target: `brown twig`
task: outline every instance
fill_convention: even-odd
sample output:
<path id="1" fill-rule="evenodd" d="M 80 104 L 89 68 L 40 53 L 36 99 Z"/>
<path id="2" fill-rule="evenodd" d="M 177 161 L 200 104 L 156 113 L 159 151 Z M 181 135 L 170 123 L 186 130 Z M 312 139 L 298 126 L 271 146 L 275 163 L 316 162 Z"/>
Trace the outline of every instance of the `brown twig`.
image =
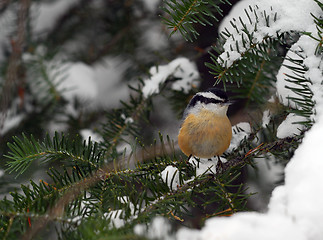
<path id="1" fill-rule="evenodd" d="M 9 4 L 11 1 L 12 0 L 0 0 L 0 12 L 6 9 L 6 8 Z"/>
<path id="2" fill-rule="evenodd" d="M 246 164 L 252 158 L 260 155 L 264 153 L 264 152 L 268 152 L 272 150 L 279 150 L 284 148 L 284 145 L 299 141 L 303 136 L 304 131 L 301 134 L 294 137 L 289 137 L 282 139 L 279 140 L 272 143 L 266 143 L 268 144 L 261 143 L 260 145 L 246 153 L 247 154 L 238 157 L 227 162 L 223 163 L 221 167 L 217 168 L 216 175 L 220 175 L 232 168 Z"/>
<path id="3" fill-rule="evenodd" d="M 103 168 L 99 170 L 91 176 L 80 181 L 73 185 L 57 202 L 53 207 L 49 209 L 43 217 L 39 217 L 37 221 L 33 222 L 32 226 L 23 236 L 22 240 L 28 240 L 33 239 L 38 232 L 43 228 L 51 221 L 63 217 L 65 207 L 72 201 L 76 198 L 85 190 L 110 175 L 114 168 L 113 163 L 109 163 Z"/>
<path id="4" fill-rule="evenodd" d="M 12 52 L 9 58 L 8 68 L 7 69 L 5 82 L 2 91 L 0 102 L 0 108 L 1 112 L 0 121 L 0 129 L 2 129 L 7 115 L 7 111 L 9 107 L 10 102 L 12 98 L 12 91 L 14 86 L 18 85 L 19 77 L 24 76 L 21 73 L 21 58 L 23 50 L 23 46 L 25 41 L 26 35 L 26 24 L 30 6 L 31 0 L 21 0 L 20 7 L 18 12 L 17 27 L 16 37 L 11 39 L 11 44 Z M 0 7 L 8 5 L 8 1 L 1 1 Z"/>
<path id="5" fill-rule="evenodd" d="M 49 222 L 54 221 L 63 217 L 65 208 L 69 203 L 75 199 L 85 190 L 99 182 L 108 178 L 113 174 L 118 174 L 118 172 L 122 172 L 127 161 L 123 158 L 119 158 L 116 162 L 120 162 L 122 166 L 116 166 L 115 162 L 111 162 L 102 167 L 96 171 L 93 175 L 86 178 L 76 183 L 67 190 L 54 206 L 50 208 L 44 216 L 38 216 L 36 221 L 32 223 L 32 227 L 27 230 L 23 236 L 22 240 L 28 240 L 33 239 L 38 232 L 46 226 Z M 132 157 L 132 161 L 143 162 L 147 159 L 147 155 L 152 156 L 152 152 L 157 151 L 151 147 L 144 150 L 138 150 L 134 156 L 130 155 L 129 158 Z M 160 155 L 167 154 L 171 153 L 171 146 L 163 148 L 158 148 L 157 150 Z M 137 158 L 140 154 L 144 158 Z"/>

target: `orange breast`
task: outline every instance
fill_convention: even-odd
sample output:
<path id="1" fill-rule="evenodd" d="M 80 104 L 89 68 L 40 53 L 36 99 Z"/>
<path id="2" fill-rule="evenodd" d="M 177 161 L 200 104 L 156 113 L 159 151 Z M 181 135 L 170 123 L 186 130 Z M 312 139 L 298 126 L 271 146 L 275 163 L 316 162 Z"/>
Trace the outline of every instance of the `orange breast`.
<path id="1" fill-rule="evenodd" d="M 178 143 L 180 148 L 184 154 L 188 156 L 192 154 L 193 155 L 200 158 L 209 158 L 222 155 L 225 150 L 229 147 L 232 136 L 231 124 L 229 120 L 226 116 L 219 116 L 209 111 L 204 110 L 197 114 L 189 114 L 183 123 L 178 136 Z"/>

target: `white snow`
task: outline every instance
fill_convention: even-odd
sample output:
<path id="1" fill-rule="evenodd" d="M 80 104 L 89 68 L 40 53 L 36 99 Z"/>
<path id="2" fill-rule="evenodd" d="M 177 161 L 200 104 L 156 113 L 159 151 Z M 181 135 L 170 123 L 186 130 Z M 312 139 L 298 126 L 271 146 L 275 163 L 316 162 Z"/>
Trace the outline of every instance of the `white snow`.
<path id="1" fill-rule="evenodd" d="M 81 131 L 80 129 L 80 134 L 82 137 L 82 139 L 87 141 L 89 138 L 90 137 L 91 137 L 91 141 L 99 142 L 103 141 L 102 135 L 101 137 L 98 133 L 97 133 L 90 129 L 82 129 Z"/>
<path id="2" fill-rule="evenodd" d="M 180 185 L 179 177 L 179 173 L 177 168 L 170 165 L 169 164 L 160 174 L 160 175 L 164 182 L 168 185 L 170 189 L 174 190 L 178 188 L 176 187 Z"/>
<path id="3" fill-rule="evenodd" d="M 129 61 L 121 57 L 111 57 L 107 56 L 99 62 L 93 65 L 92 68 L 94 72 L 94 83 L 97 89 L 97 95 L 94 103 L 97 107 L 110 108 L 119 106 L 120 100 L 127 100 L 129 96 L 129 91 L 128 87 L 124 78 L 124 74 L 127 69 L 132 63 Z"/>
<path id="4" fill-rule="evenodd" d="M 297 54 L 301 55 L 304 60 L 303 62 L 306 67 L 308 67 L 308 71 L 303 75 L 311 81 L 311 84 L 307 84 L 313 92 L 313 99 L 316 103 L 312 116 L 310 118 L 315 121 L 316 121 L 318 114 L 322 112 L 323 100 L 322 92 L 323 92 L 322 82 L 323 74 L 322 76 L 323 66 L 322 59 L 315 55 L 315 50 L 317 45 L 316 41 L 304 35 L 292 46 L 287 55 L 292 58 L 301 59 Z M 296 75 L 287 69 L 283 66 L 280 70 L 277 76 L 277 94 L 281 102 L 285 105 L 290 106 L 296 108 L 301 108 L 294 103 L 288 97 L 300 97 L 298 96 L 290 90 L 285 87 L 288 86 L 295 86 L 295 84 L 285 81 L 286 77 L 283 76 L 282 72 L 288 72 L 291 76 Z M 279 127 L 277 131 L 277 137 L 282 138 L 287 136 L 291 136 L 296 133 L 305 128 L 296 122 L 307 120 L 305 119 L 307 118 L 299 116 L 295 114 L 289 114 L 286 119 Z M 314 26 L 312 26 L 308 29 L 315 33 L 316 30 Z"/>
<path id="5" fill-rule="evenodd" d="M 145 6 L 148 10 L 152 12 L 156 11 L 157 8 L 160 3 L 160 0 L 143 0 L 143 2 Z"/>
<path id="6" fill-rule="evenodd" d="M 278 215 L 273 214 L 269 217 L 262 214 L 249 212 L 251 213 L 239 213 L 232 217 L 227 218 L 223 217 L 212 218 L 206 221 L 205 225 L 200 231 L 185 229 L 183 228 L 178 231 L 176 237 L 177 240 L 186 240 L 188 235 L 190 240 L 215 240 L 219 239 L 224 240 L 236 239 L 243 240 L 257 239 L 266 240 L 290 239 L 297 240 L 301 240 L 306 239 L 304 235 L 299 229 L 295 229 L 295 225 L 291 219 L 284 218 Z"/>
<path id="7" fill-rule="evenodd" d="M 295 114 L 294 113 L 290 113 L 282 123 L 278 126 L 277 131 L 277 137 L 280 138 L 291 137 L 295 135 L 298 135 L 305 127 L 301 124 L 296 122 L 301 122 L 306 120 L 307 119 L 303 117 Z"/>
<path id="8" fill-rule="evenodd" d="M 280 69 L 276 77 L 277 81 L 276 84 L 277 94 L 279 98 L 280 102 L 286 106 L 289 106 L 295 109 L 296 105 L 293 101 L 289 100 L 290 96 L 294 98 L 299 96 L 298 95 L 288 88 L 286 88 L 286 86 L 291 87 L 297 87 L 297 85 L 293 83 L 288 82 L 284 79 L 288 78 L 287 75 L 294 76 L 294 72 L 285 66 L 286 65 L 293 67 L 297 67 L 297 65 L 293 63 L 288 60 L 289 58 L 297 60 L 302 59 L 297 54 L 292 51 L 288 51 Z"/>
<path id="9" fill-rule="evenodd" d="M 1 129 L 0 130 L 0 136 L 2 136 L 6 134 L 7 132 L 16 127 L 24 120 L 25 116 L 25 114 L 18 114 L 18 115 L 6 117 L 3 123 L 3 125 Z M 0 112 L 0 114 L 4 114 L 2 113 Z M 2 115 L 1 117 L 3 117 Z"/>
<path id="10" fill-rule="evenodd" d="M 34 21 L 33 26 L 33 32 L 36 34 L 40 34 L 52 30 L 55 25 L 60 17 L 63 16 L 66 11 L 81 1 L 79 0 L 56 0 L 56 1 L 37 3 L 33 3 L 31 9 L 31 13 Z"/>
<path id="11" fill-rule="evenodd" d="M 229 30 L 229 32 L 234 34 L 234 37 L 229 37 L 224 45 L 224 52 L 219 56 L 224 60 L 223 63 L 219 61 L 222 65 L 228 67 L 235 61 L 241 58 L 241 52 L 243 52 L 247 49 L 249 45 L 263 41 L 264 37 L 269 36 L 275 37 L 276 32 L 299 31 L 307 31 L 309 26 L 313 25 L 313 18 L 310 13 L 320 17 L 320 10 L 318 6 L 314 1 L 308 0 L 299 0 L 296 5 L 294 0 L 284 0 L 286 1 L 274 0 L 267 1 L 261 0 L 244 0 L 235 5 L 230 14 L 223 20 L 219 29 L 219 33 L 225 30 L 225 28 Z M 242 31 L 243 27 L 237 17 L 241 17 L 245 25 L 250 32 L 254 29 L 256 16 L 249 11 L 249 4 L 253 9 L 258 8 L 258 16 L 257 31 L 255 32 L 253 37 L 255 41 L 244 47 L 242 43 L 242 36 L 245 40 L 249 37 Z M 265 11 L 267 15 L 269 15 L 271 20 L 269 29 L 266 25 L 266 17 L 261 13 Z M 240 31 L 240 34 L 236 34 L 236 30 L 231 26 L 230 21 L 234 22 L 234 23 Z M 252 21 L 251 24 L 243 10 L 243 8 L 247 10 Z M 277 11 L 277 19 L 274 23 L 273 18 Z M 238 51 L 236 45 L 236 41 L 238 42 L 240 53 Z"/>
<path id="12" fill-rule="evenodd" d="M 124 165 L 125 167 L 126 168 L 133 168 L 135 163 L 136 162 L 130 160 L 129 157 L 130 156 L 132 155 L 133 151 L 134 148 L 135 150 L 135 147 L 129 144 L 130 141 L 125 140 L 125 142 L 123 142 L 119 143 L 116 147 L 117 152 L 123 155 L 123 156 L 120 160 L 119 158 L 119 163 Z"/>
<path id="13" fill-rule="evenodd" d="M 141 37 L 141 42 L 144 43 L 144 49 L 142 49 L 143 53 L 148 49 L 152 51 L 161 51 L 164 49 L 169 48 L 169 42 L 167 32 L 163 31 L 163 27 L 165 27 L 159 22 L 153 23 L 146 21 L 148 22 L 144 22 L 141 24 L 143 29 L 145 29 Z"/>
<path id="14" fill-rule="evenodd" d="M 195 238 L 189 238 L 202 240 L 207 239 L 262 239 L 322 239 L 323 235 L 323 223 L 321 220 L 323 216 L 323 206 L 319 203 L 323 203 L 323 191 L 320 185 L 323 180 L 323 176 L 320 172 L 323 167 L 323 162 L 320 160 L 323 153 L 321 146 L 323 139 L 323 115 L 321 115 L 319 123 L 315 124 L 311 130 L 306 135 L 301 146 L 296 150 L 295 155 L 285 169 L 286 181 L 285 185 L 277 187 L 274 191 L 269 206 L 269 211 L 266 213 L 240 213 L 228 218 L 212 218 L 206 221 L 206 225 L 200 231 L 183 228 L 177 233 L 177 239 L 186 239 L 187 236 L 195 236 Z"/>
<path id="15" fill-rule="evenodd" d="M 125 221 L 122 217 L 124 210 L 120 209 L 116 210 L 113 210 L 106 214 L 106 218 L 110 219 L 111 220 L 110 225 L 110 227 L 120 228 L 124 226 L 125 222 Z"/>
<path id="16" fill-rule="evenodd" d="M 55 56 L 52 60 L 48 61 L 44 60 L 47 50 L 45 46 L 38 46 L 34 53 L 24 53 L 22 57 L 26 64 L 34 64 L 39 69 L 30 71 L 30 77 L 34 79 L 30 83 L 32 87 L 33 94 L 40 99 L 46 98 L 47 91 L 43 91 L 43 88 L 48 89 L 51 87 L 54 89 L 47 90 L 54 95 L 53 91 L 56 91 L 58 96 L 62 96 L 72 105 L 75 98 L 77 98 L 82 101 L 93 102 L 98 96 L 98 88 L 95 80 L 96 72 L 93 67 L 81 62 L 69 62 L 64 60 L 65 56 L 61 55 Z M 66 108 L 69 110 L 74 109 L 71 105 Z M 43 73 L 40 76 L 39 72 Z"/>
<path id="17" fill-rule="evenodd" d="M 157 67 L 153 66 L 150 70 L 150 75 L 152 76 L 144 81 L 144 86 L 142 90 L 143 94 L 146 98 L 154 94 L 158 94 L 160 85 L 166 81 L 169 76 L 172 76 L 179 79 L 172 83 L 172 90 L 181 90 L 186 93 L 191 89 L 194 84 L 198 85 L 197 79 L 200 77 L 195 64 L 187 59 L 182 57 L 176 59 L 172 61 L 166 65 L 160 65 Z"/>
<path id="18" fill-rule="evenodd" d="M 266 109 L 268 110 L 266 110 L 263 112 L 262 125 L 263 128 L 267 128 L 265 127 L 269 124 L 271 116 L 270 110 Z"/>
<path id="19" fill-rule="evenodd" d="M 121 114 L 121 118 L 124 119 L 125 124 L 130 124 L 134 122 L 134 119 L 131 117 L 126 117 L 126 115 L 125 114 Z"/>
<path id="20" fill-rule="evenodd" d="M 283 164 L 279 164 L 274 156 L 270 153 L 266 153 L 266 155 L 257 158 L 257 161 L 254 162 L 256 169 L 254 167 L 248 166 L 248 179 L 246 185 L 248 188 L 246 192 L 253 194 L 249 199 L 249 203 L 255 210 L 263 212 L 268 210 L 268 203 L 271 196 L 270 196 L 273 190 L 277 185 L 277 183 L 281 181 L 283 176 L 285 166 Z"/>
<path id="21" fill-rule="evenodd" d="M 245 122 L 241 122 L 233 126 L 232 127 L 232 137 L 230 145 L 226 152 L 230 152 L 237 148 L 240 144 L 240 143 L 244 138 L 248 137 L 251 132 L 251 127 L 249 123 Z"/>
<path id="22" fill-rule="evenodd" d="M 149 239 L 154 239 L 169 240 L 174 239 L 172 235 L 171 234 L 171 226 L 169 222 L 165 218 L 158 216 L 153 219 L 151 223 L 147 226 L 144 224 L 137 224 L 134 228 L 134 233 L 140 236 L 144 236 Z"/>
<path id="23" fill-rule="evenodd" d="M 204 159 L 202 158 L 198 160 L 193 157 L 192 156 L 189 160 L 190 164 L 196 166 L 196 176 L 199 176 L 203 174 L 215 174 L 216 172 L 216 167 L 218 160 L 217 158 L 210 159 Z M 227 160 L 221 157 L 221 161 L 224 162 Z M 194 179 L 193 177 L 192 179 L 185 182 L 185 183 L 190 181 Z"/>
<path id="24" fill-rule="evenodd" d="M 63 96 L 68 102 L 64 111 L 73 116 L 78 117 L 79 112 L 74 108 L 74 99 L 78 99 L 82 104 L 82 110 L 95 110 L 99 108 L 108 109 L 119 106 L 121 100 L 126 101 L 129 97 L 129 89 L 125 81 L 122 79 L 126 70 L 129 66 L 130 62 L 124 60 L 120 57 L 107 57 L 91 66 L 81 62 L 73 62 L 65 61 L 65 56 L 61 54 L 50 61 L 42 60 L 47 51 L 46 47 L 41 46 L 36 49 L 34 53 L 24 53 L 23 58 L 26 63 L 32 63 L 41 66 L 37 62 L 42 62 L 44 72 L 46 72 L 48 79 L 46 80 L 35 73 L 34 81 L 30 81 L 32 88 L 33 94 L 40 99 L 46 98 L 47 91 L 42 91 L 42 88 L 48 88 L 52 84 L 57 92 L 58 96 Z M 67 125 L 65 124 L 66 120 L 64 117 L 59 119 L 54 119 L 54 121 L 59 120 L 60 123 L 51 121 L 49 124 L 49 131 L 52 132 L 59 130 L 64 131 Z M 125 118 L 126 123 L 132 123 L 132 118 Z"/>
<path id="25" fill-rule="evenodd" d="M 76 97 L 83 100 L 93 100 L 97 96 L 98 92 L 96 85 L 94 82 L 94 73 L 93 69 L 89 66 L 83 63 L 79 62 L 80 63 L 72 63 L 68 69 L 67 76 L 60 84 L 58 88 L 62 93 L 65 98 L 71 102 Z"/>
<path id="26" fill-rule="evenodd" d="M 306 133 L 304 139 L 285 169 L 285 184 L 275 188 L 268 206 L 268 211 L 264 213 L 245 212 L 236 214 L 230 217 L 209 218 L 201 230 L 182 228 L 177 233 L 177 239 L 207 240 L 218 239 L 249 239 L 276 239 L 280 240 L 290 239 L 301 240 L 323 239 L 323 190 L 322 186 L 323 178 L 322 170 L 323 166 L 322 155 L 323 131 L 322 60 L 313 54 L 317 43 L 307 36 L 301 36 L 297 43 L 292 46 L 286 56 L 295 58 L 299 52 L 304 58 L 304 63 L 309 69 L 305 75 L 312 83 L 310 87 L 314 94 L 315 106 L 315 113 L 312 117 L 315 122 L 311 130 Z M 122 73 L 129 63 L 120 59 L 113 59 L 107 58 L 102 65 L 98 64 L 91 66 L 81 63 L 69 63 L 68 77 L 60 86 L 60 90 L 67 89 L 63 94 L 70 101 L 75 97 L 94 102 L 101 106 L 108 106 L 128 95 L 127 88 L 120 88 L 119 82 L 122 78 Z M 276 22 L 272 22 L 269 29 L 264 23 L 264 18 L 260 18 L 257 31 L 254 37 L 259 43 L 266 36 L 274 36 L 277 31 L 316 32 L 311 14 L 322 17 L 322 12 L 313 0 L 244 0 L 235 5 L 231 13 L 222 21 L 221 30 L 227 29 L 231 32 L 235 32 L 229 23 L 232 18 L 240 15 L 249 29 L 254 27 L 243 12 L 243 8 L 250 6 L 258 5 L 260 13 L 264 10 L 272 17 L 274 13 L 278 13 Z M 180 79 L 172 83 L 171 89 L 187 91 L 197 82 L 199 75 L 195 64 L 185 58 L 177 58 L 168 64 L 150 68 L 151 77 L 144 81 L 143 93 L 145 97 L 159 93 L 159 86 L 170 76 Z M 39 34 L 51 31 L 58 18 L 68 9 L 80 0 L 58 0 L 51 3 L 33 3 L 32 12 L 34 19 L 33 32 Z M 294 74 L 283 65 L 277 75 L 277 94 L 281 103 L 293 107 L 297 107 L 288 97 L 295 97 L 294 93 L 284 86 L 292 84 L 285 81 L 287 74 Z M 297 134 L 301 126 L 293 123 L 302 119 L 294 114 L 289 114 L 286 119 L 278 128 L 277 137 L 284 137 Z M 241 57 L 235 46 L 235 41 L 230 37 L 224 46 L 225 51 L 221 56 L 224 62 L 228 66 Z M 169 165 L 160 175 L 171 189 L 176 189 L 179 184 L 178 169 Z M 153 221 L 149 237 L 165 237 L 169 231 L 169 226 L 161 217 Z M 250 124 L 241 122 L 238 126 L 245 131 L 233 132 L 233 138 L 228 152 L 239 146 L 240 141 L 250 134 Z M 11 31 L 5 22 L 13 22 L 1 16 L 0 42 L 2 47 L 8 44 L 6 35 Z M 201 160 L 197 169 L 197 175 L 211 170 L 215 171 L 216 161 Z M 151 47 L 151 43 L 158 40 L 158 46 L 164 46 L 162 37 L 155 28 L 151 28 L 151 35 L 146 35 L 143 39 L 148 39 Z M 14 119 L 9 119 L 1 133 L 2 134 L 19 124 L 23 120 L 23 115 L 17 115 Z M 116 216 L 113 221 L 116 227 L 123 227 L 122 210 L 113 210 L 107 216 Z M 150 11 L 154 11 L 159 1 L 155 0 L 145 0 L 144 4 Z M 241 51 L 246 50 L 242 45 L 241 35 L 234 34 Z M 83 137 L 91 135 L 94 139 L 94 134 L 83 128 L 81 133 Z M 142 227 L 135 227 L 135 232 L 140 235 L 144 232 Z M 263 124 L 267 123 L 269 116 L 264 113 Z M 124 115 L 126 123 L 131 123 L 131 119 Z M 13 18 L 12 12 L 7 11 L 8 15 Z M 242 27 L 236 19 L 237 28 Z M 0 170 L 0 178 L 4 172 Z M 171 180 L 174 175 L 174 180 L 171 185 Z M 292 64 L 285 60 L 285 64 Z"/>
<path id="27" fill-rule="evenodd" d="M 231 66 L 233 62 L 240 59 L 242 52 L 246 51 L 249 45 L 263 41 L 264 37 L 269 36 L 275 38 L 276 32 L 286 32 L 295 31 L 300 32 L 305 31 L 314 33 L 316 36 L 316 31 L 312 15 L 321 16 L 322 14 L 320 9 L 315 1 L 301 0 L 296 2 L 291 0 L 282 1 L 276 0 L 267 1 L 261 0 L 245 0 L 236 4 L 231 12 L 222 22 L 219 31 L 229 30 L 233 35 L 227 39 L 224 45 L 224 51 L 220 56 L 218 62 L 227 67 Z M 297 85 L 286 81 L 288 75 L 295 76 L 294 72 L 284 65 L 297 66 L 288 60 L 290 58 L 299 60 L 304 59 L 304 63 L 309 69 L 305 76 L 310 79 L 313 84 L 310 89 L 315 89 L 313 99 L 316 102 L 322 102 L 322 96 L 315 93 L 321 92 L 322 88 L 321 82 L 322 76 L 322 61 L 319 57 L 315 56 L 314 52 L 317 45 L 316 41 L 304 35 L 294 44 L 288 52 L 284 61 L 277 75 L 277 95 L 282 104 L 294 108 L 301 108 L 290 98 L 300 98 L 297 94 L 287 87 L 297 87 Z M 278 129 L 277 136 L 282 137 L 291 136 L 298 132 L 303 128 L 300 124 L 292 124 L 299 121 L 305 121 L 306 119 L 291 113 Z M 257 30 L 253 37 L 253 42 L 249 42 L 245 47 L 242 43 L 242 38 L 247 39 L 246 34 L 242 31 L 243 27 L 237 17 L 241 17 L 246 27 L 250 32 L 254 28 L 256 16 L 249 10 L 249 5 L 253 9 L 258 9 L 258 19 Z M 277 12 L 277 21 L 270 21 L 270 27 L 266 27 L 266 19 L 262 13 L 264 10 L 271 19 Z M 234 22 L 241 32 L 237 34 L 236 30 L 231 26 L 230 21 Z M 241 9 L 247 9 L 252 22 L 250 22 L 247 16 Z M 311 119 L 315 120 L 314 110 Z M 236 45 L 237 41 L 240 51 L 239 53 Z M 315 110 L 319 112 L 321 108 L 316 107 Z"/>
<path id="28" fill-rule="evenodd" d="M 307 237 L 307 239 L 323 239 L 323 222 L 319 219 L 323 219 L 323 207 L 321 203 L 323 202 L 323 191 L 321 185 L 323 178 L 321 172 L 323 165 L 322 157 L 323 151 L 322 147 L 323 137 L 323 115 L 321 112 L 318 122 L 306 133 L 302 143 L 296 151 L 294 156 L 286 167 L 285 170 L 285 185 L 279 187 L 275 189 L 269 206 L 269 212 L 273 212 L 276 214 L 280 214 L 288 218 L 293 219 L 298 226 L 294 226 L 301 229 Z"/>
<path id="29" fill-rule="evenodd" d="M 112 210 L 104 214 L 104 216 L 108 219 L 110 219 L 109 227 L 111 227 L 120 228 L 124 226 L 127 220 L 124 219 L 125 209 L 123 208 L 121 209 Z M 124 204 L 128 204 L 128 208 L 129 207 L 131 212 L 134 213 L 136 208 L 135 207 L 132 202 L 131 203 L 128 196 L 122 196 L 124 197 L 119 197 L 117 198 L 120 203 Z M 132 219 L 136 217 L 134 214 L 130 219 Z M 138 207 L 137 208 L 138 210 Z"/>
<path id="30" fill-rule="evenodd" d="M 78 99 L 87 101 L 89 106 L 93 108 L 96 107 L 110 108 L 118 105 L 120 100 L 127 98 L 129 94 L 127 85 L 121 82 L 124 71 L 125 71 L 129 63 L 126 61 L 121 62 L 122 60 L 118 58 L 105 58 L 103 61 L 92 66 L 80 62 L 72 63 L 65 63 L 68 67 L 67 76 L 60 84 L 58 89 L 62 92 L 64 97 L 70 101 L 77 97 Z"/>

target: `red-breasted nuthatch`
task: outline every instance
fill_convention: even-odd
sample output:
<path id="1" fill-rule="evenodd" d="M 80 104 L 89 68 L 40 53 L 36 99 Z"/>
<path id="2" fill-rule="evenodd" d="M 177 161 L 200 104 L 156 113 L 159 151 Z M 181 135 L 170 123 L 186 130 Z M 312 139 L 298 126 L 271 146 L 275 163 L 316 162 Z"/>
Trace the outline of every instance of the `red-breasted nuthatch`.
<path id="1" fill-rule="evenodd" d="M 229 147 L 232 136 L 231 124 L 227 116 L 227 110 L 230 103 L 226 94 L 221 90 L 215 88 L 211 88 L 203 92 L 199 92 L 192 98 L 184 112 L 183 120 L 178 137 L 178 143 L 180 148 L 185 155 L 190 156 L 192 155 L 199 158 L 210 158 L 222 155 L 225 150 Z"/>

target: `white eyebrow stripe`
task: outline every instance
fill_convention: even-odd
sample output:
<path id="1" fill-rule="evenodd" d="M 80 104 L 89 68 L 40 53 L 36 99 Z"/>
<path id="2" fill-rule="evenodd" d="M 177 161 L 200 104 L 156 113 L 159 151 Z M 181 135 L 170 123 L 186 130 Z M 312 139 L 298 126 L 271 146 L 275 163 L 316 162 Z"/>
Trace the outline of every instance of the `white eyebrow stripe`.
<path id="1" fill-rule="evenodd" d="M 223 101 L 224 100 L 211 92 L 200 92 L 195 95 L 197 95 L 202 96 L 206 98 L 212 98 L 214 99 Z"/>

